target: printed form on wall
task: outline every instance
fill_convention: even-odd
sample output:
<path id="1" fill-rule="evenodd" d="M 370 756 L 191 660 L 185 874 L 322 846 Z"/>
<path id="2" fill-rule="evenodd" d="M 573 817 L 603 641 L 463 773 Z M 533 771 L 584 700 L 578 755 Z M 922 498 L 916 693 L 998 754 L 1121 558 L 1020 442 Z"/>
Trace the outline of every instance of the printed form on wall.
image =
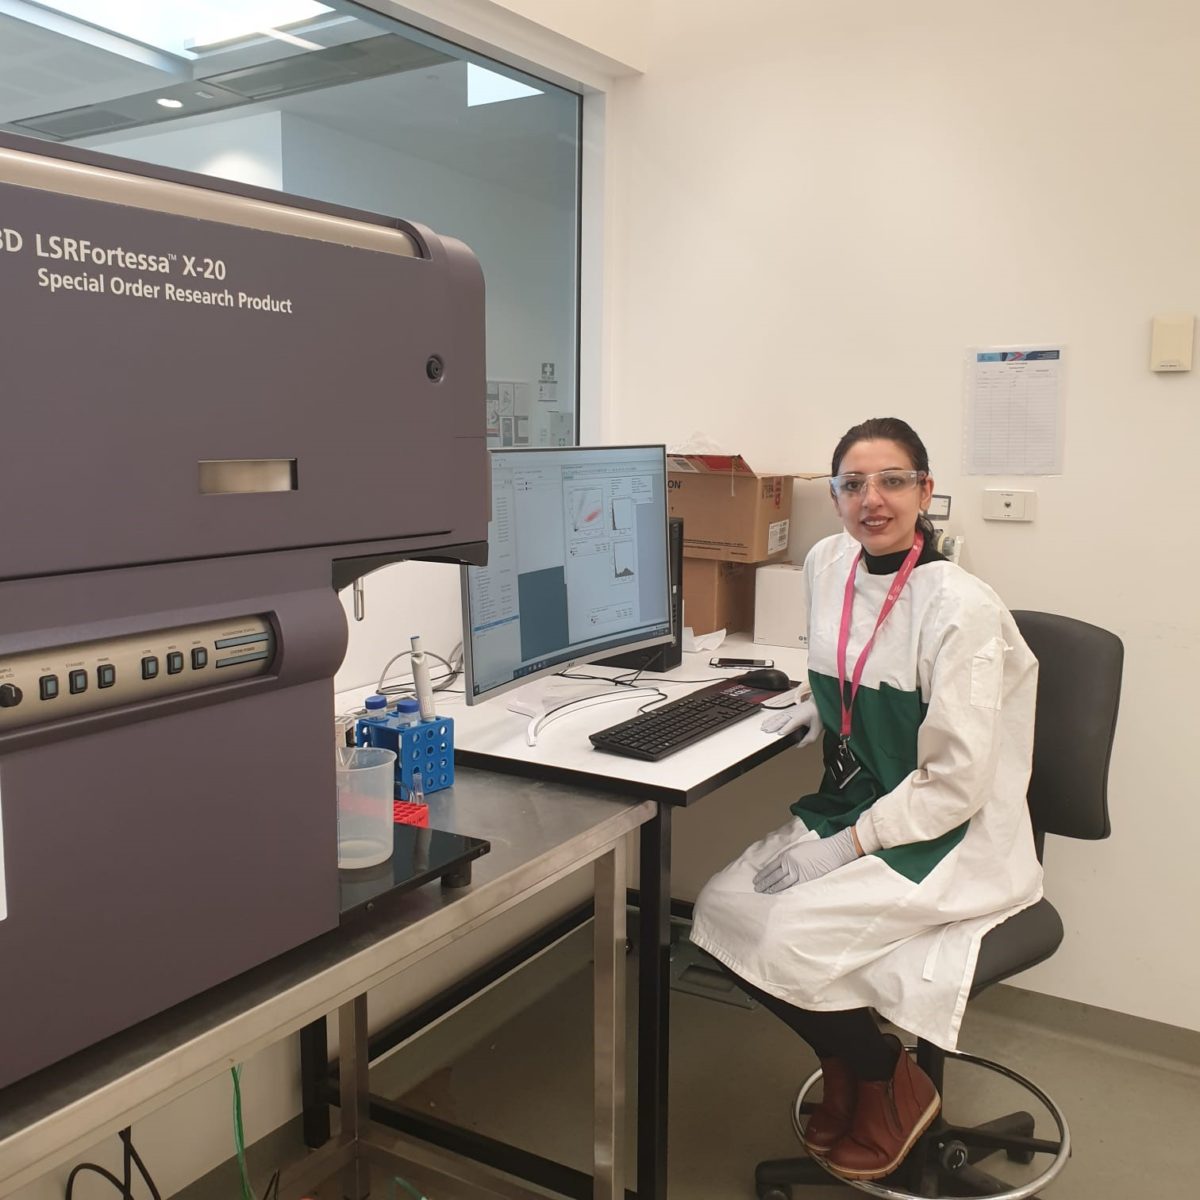
<path id="1" fill-rule="evenodd" d="M 966 418 L 964 425 L 964 473 L 978 475 L 1049 475 L 1062 473 L 1064 432 L 1063 347 L 1055 346 L 973 348 L 967 357 Z"/>

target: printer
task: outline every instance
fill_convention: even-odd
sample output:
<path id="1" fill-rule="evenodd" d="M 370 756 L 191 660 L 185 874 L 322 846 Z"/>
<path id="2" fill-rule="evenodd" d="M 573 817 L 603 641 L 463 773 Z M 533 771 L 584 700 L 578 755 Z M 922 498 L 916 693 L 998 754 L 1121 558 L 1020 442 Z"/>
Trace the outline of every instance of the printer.
<path id="1" fill-rule="evenodd" d="M 403 558 L 478 563 L 486 560 L 487 498 L 483 278 L 469 249 L 413 223 L 0 133 L 0 976 L 0 1087 L 338 925 L 335 768 L 332 750 L 333 677 L 344 656 L 348 629 L 336 592 L 376 567 Z"/>

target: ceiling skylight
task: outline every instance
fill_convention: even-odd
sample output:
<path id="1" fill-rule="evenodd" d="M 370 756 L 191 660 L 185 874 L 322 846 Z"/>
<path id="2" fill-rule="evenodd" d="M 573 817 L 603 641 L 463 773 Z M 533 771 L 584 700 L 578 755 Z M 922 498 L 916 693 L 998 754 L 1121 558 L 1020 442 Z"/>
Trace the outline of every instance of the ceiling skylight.
<path id="1" fill-rule="evenodd" d="M 170 0 L 119 0 L 38 0 L 42 6 L 112 33 L 153 47 L 166 53 L 184 58 L 195 58 L 198 48 L 263 33 L 275 36 L 272 31 L 331 12 L 331 6 L 311 0 Z"/>
<path id="2" fill-rule="evenodd" d="M 471 63 L 467 67 L 467 105 L 472 106 L 500 102 L 535 95 L 542 95 L 541 90 Z"/>

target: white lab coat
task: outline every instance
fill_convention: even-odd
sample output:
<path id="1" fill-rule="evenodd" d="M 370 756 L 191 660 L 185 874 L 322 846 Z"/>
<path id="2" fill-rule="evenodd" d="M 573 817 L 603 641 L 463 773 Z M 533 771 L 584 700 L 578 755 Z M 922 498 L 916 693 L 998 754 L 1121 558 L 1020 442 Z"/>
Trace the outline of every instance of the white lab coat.
<path id="1" fill-rule="evenodd" d="M 955 1047 L 982 937 L 989 929 L 1041 897 L 1042 872 L 1035 855 L 1026 797 L 1032 750 L 1037 664 L 1007 610 L 990 588 L 948 561 L 919 564 L 882 628 L 865 666 L 850 742 L 865 771 L 843 794 L 826 775 L 819 793 L 795 802 L 793 819 L 749 849 L 707 883 L 696 903 L 692 940 L 756 986 L 791 1003 L 817 1012 L 871 1006 L 897 1025 L 950 1050 Z M 809 600 L 809 677 L 829 740 L 839 728 L 836 647 L 846 578 L 860 546 L 842 533 L 815 545 L 804 563 Z M 785 846 L 799 838 L 826 836 L 852 822 L 870 853 L 820 879 L 771 895 L 754 893 L 752 877 Z M 858 569 L 847 662 L 851 674 L 895 575 L 869 575 L 863 563 Z"/>

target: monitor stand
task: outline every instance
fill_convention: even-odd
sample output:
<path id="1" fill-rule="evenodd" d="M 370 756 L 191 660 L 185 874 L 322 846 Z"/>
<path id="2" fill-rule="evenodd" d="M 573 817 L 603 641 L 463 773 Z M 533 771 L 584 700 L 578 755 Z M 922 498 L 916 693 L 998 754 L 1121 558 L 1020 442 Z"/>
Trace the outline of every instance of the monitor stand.
<path id="1" fill-rule="evenodd" d="M 512 712 L 531 717 L 539 717 L 564 705 L 593 696 L 605 695 L 622 691 L 607 679 L 574 679 L 561 676 L 548 676 L 536 680 L 513 690 L 505 699 L 506 707 Z"/>
<path id="2" fill-rule="evenodd" d="M 505 702 L 510 711 L 530 717 L 526 732 L 526 743 L 531 747 L 536 745 L 538 735 L 544 726 L 568 712 L 622 700 L 639 699 L 642 704 L 653 698 L 664 699 L 662 691 L 655 687 L 641 687 L 621 685 L 602 679 L 577 680 L 553 676 L 519 688 Z"/>

